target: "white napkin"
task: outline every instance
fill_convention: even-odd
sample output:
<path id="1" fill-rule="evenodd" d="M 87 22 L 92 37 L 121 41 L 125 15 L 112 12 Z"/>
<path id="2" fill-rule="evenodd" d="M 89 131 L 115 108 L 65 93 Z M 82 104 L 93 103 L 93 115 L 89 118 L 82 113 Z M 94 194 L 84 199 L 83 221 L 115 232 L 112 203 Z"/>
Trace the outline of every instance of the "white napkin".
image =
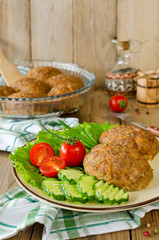
<path id="1" fill-rule="evenodd" d="M 12 152 L 17 149 L 17 147 L 23 146 L 24 145 L 29 141 L 35 138 L 37 134 L 42 128 L 40 121 L 45 127 L 46 128 L 58 130 L 62 128 L 61 123 L 60 125 L 58 121 L 59 119 L 67 124 L 71 127 L 78 125 L 78 121 L 79 122 L 77 118 L 66 118 L 52 117 L 54 118 L 49 118 L 38 120 L 40 119 L 22 120 L 17 120 L 0 118 L 0 150 L 9 151 L 7 152 Z"/>

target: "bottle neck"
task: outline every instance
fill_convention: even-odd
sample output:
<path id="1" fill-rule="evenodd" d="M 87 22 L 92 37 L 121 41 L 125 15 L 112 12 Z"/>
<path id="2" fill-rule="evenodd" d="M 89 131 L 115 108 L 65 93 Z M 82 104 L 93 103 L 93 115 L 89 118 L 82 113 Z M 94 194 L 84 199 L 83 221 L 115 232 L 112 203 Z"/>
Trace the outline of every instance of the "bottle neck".
<path id="1" fill-rule="evenodd" d="M 130 60 L 131 58 L 131 53 L 129 49 L 127 49 L 125 50 L 118 46 L 117 47 L 117 59 L 116 63 L 112 69 L 111 72 L 114 73 L 127 73 L 134 72 L 135 70 L 135 69 L 132 65 Z"/>
<path id="2" fill-rule="evenodd" d="M 125 50 L 118 49 L 117 54 L 118 63 L 121 64 L 127 64 L 125 65 L 129 64 L 130 59 L 130 55 L 129 51 L 125 51 Z"/>

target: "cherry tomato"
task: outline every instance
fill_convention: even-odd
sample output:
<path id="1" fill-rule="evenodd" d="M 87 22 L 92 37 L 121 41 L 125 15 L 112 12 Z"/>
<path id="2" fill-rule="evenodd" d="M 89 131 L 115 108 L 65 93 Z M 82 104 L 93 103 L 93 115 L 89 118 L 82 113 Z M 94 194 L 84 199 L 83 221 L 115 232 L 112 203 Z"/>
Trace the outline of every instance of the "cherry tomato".
<path id="1" fill-rule="evenodd" d="M 109 105 L 114 112 L 120 112 L 124 111 L 127 107 L 128 103 L 128 99 L 123 95 L 116 95 L 112 97 L 111 96 L 109 103 Z"/>
<path id="2" fill-rule="evenodd" d="M 47 176 L 48 177 L 57 177 L 58 171 L 61 169 L 65 169 L 66 165 L 66 161 L 65 160 L 61 158 L 56 156 L 51 156 L 53 157 L 48 157 L 46 158 L 40 163 L 39 168 L 43 175 Z"/>
<path id="3" fill-rule="evenodd" d="M 43 143 L 38 143 L 34 145 L 31 149 L 30 154 L 30 161 L 31 161 L 33 165 L 38 166 L 39 166 L 39 165 L 44 158 L 54 156 L 55 154 L 55 152 L 53 148 L 50 144 L 42 142 Z"/>
<path id="4" fill-rule="evenodd" d="M 83 161 L 83 159 L 86 153 L 86 150 L 84 145 L 81 141 L 75 140 L 74 141 L 74 142 L 70 144 L 69 141 L 66 141 L 61 145 L 60 150 L 60 157 L 64 159 L 66 161 L 66 165 L 70 167 L 73 167 L 81 165 Z"/>
<path id="5" fill-rule="evenodd" d="M 144 234 L 146 236 L 150 236 L 150 233 L 147 231 L 145 231 Z"/>

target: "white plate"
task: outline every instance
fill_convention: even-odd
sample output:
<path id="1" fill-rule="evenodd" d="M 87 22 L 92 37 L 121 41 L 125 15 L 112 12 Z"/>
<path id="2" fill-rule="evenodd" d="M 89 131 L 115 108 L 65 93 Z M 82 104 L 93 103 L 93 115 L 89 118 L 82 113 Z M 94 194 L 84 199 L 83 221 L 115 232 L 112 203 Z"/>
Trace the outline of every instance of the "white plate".
<path id="1" fill-rule="evenodd" d="M 95 202 L 88 202 L 84 204 L 80 203 L 74 203 L 70 201 L 66 200 L 67 201 L 58 201 L 56 200 L 52 197 L 50 197 L 41 190 L 38 189 L 34 187 L 30 184 L 27 184 L 22 177 L 22 173 L 21 175 L 14 167 L 13 172 L 16 180 L 21 187 L 27 192 L 36 198 L 47 203 L 59 208 L 70 210 L 86 212 L 111 212 L 122 211 L 137 208 L 154 202 L 159 200 L 159 154 L 158 154 L 153 161 L 150 162 L 151 166 L 154 170 L 154 175 L 153 179 L 149 185 L 148 187 L 141 191 L 133 192 L 129 192 L 129 196 L 130 198 L 128 202 L 120 205 L 113 205 L 103 204 Z"/>

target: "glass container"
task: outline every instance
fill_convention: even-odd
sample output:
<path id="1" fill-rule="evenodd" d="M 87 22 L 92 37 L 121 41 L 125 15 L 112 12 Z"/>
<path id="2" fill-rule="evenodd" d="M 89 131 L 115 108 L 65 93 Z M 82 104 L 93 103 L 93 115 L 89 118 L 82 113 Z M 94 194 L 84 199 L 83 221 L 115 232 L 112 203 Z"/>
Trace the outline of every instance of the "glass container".
<path id="1" fill-rule="evenodd" d="M 95 81 L 95 74 L 81 67 L 76 64 L 70 63 L 65 63 L 59 62 L 34 60 L 30 61 L 24 60 L 14 60 L 14 64 L 16 64 L 20 72 L 24 75 L 30 68 L 34 68 L 44 66 L 51 66 L 60 69 L 64 74 L 68 74 L 76 76 L 81 78 L 84 84 L 84 87 L 75 91 L 64 94 L 49 97 L 31 98 L 16 98 L 0 97 L 0 117 L 9 118 L 16 118 L 20 119 L 27 118 L 45 118 L 53 116 L 61 116 L 62 114 L 66 114 L 73 113 L 79 110 L 80 108 L 85 102 L 94 85 Z M 0 85 L 5 85 L 2 77 L 0 75 Z"/>
<path id="2" fill-rule="evenodd" d="M 117 52 L 117 60 L 114 66 L 111 70 L 110 72 L 106 72 L 105 82 L 106 88 L 110 95 L 121 94 L 123 94 L 127 96 L 130 95 L 135 95 L 136 93 L 136 82 L 135 78 L 139 75 L 138 74 L 139 69 L 137 69 L 132 65 L 131 60 L 133 56 L 138 54 L 141 46 L 140 42 L 136 40 L 132 41 L 119 41 L 115 39 L 111 41 L 116 44 Z"/>

